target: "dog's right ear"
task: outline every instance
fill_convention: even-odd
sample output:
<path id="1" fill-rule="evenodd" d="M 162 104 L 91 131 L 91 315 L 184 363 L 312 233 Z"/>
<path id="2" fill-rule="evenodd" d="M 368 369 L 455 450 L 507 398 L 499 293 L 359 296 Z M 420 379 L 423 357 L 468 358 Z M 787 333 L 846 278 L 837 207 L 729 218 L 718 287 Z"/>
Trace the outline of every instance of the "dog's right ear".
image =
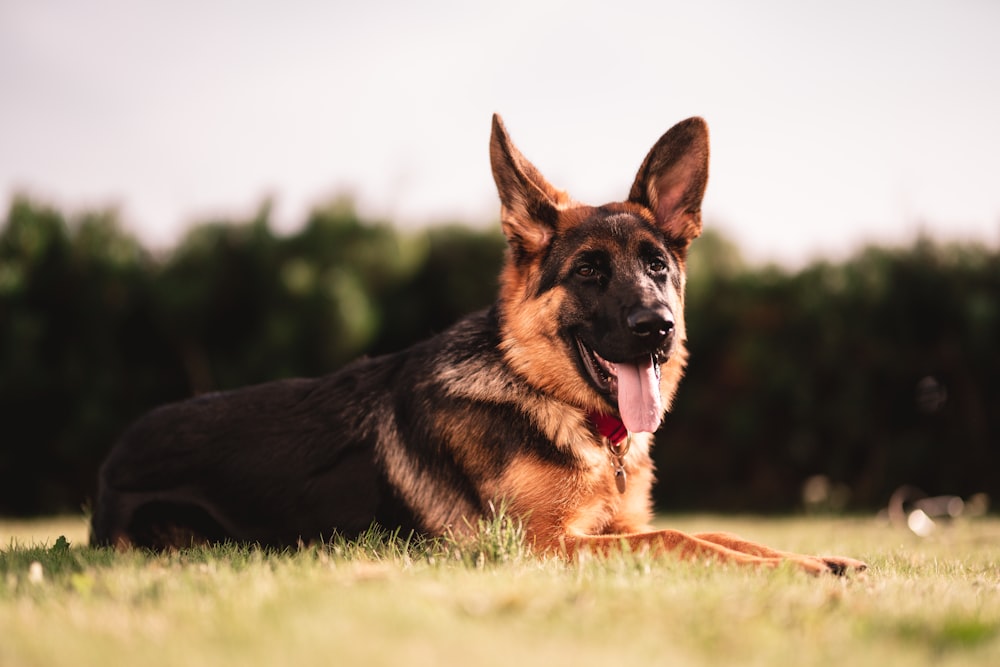
<path id="1" fill-rule="evenodd" d="M 548 246 L 556 230 L 559 212 L 570 201 L 565 193 L 554 188 L 520 152 L 511 141 L 498 114 L 494 114 L 490 147 L 491 166 L 501 202 L 501 226 L 515 257 L 530 257 L 543 250 Z"/>

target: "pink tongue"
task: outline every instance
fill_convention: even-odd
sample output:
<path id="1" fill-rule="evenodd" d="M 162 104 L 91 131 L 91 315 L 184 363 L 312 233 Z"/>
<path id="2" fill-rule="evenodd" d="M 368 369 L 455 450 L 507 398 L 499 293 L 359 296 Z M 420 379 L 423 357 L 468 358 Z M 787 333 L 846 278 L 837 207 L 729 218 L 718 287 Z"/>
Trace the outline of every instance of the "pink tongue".
<path id="1" fill-rule="evenodd" d="M 629 432 L 655 432 L 660 424 L 662 409 L 662 404 L 658 379 L 652 356 L 641 364 L 616 364 L 619 410 L 623 422 Z"/>

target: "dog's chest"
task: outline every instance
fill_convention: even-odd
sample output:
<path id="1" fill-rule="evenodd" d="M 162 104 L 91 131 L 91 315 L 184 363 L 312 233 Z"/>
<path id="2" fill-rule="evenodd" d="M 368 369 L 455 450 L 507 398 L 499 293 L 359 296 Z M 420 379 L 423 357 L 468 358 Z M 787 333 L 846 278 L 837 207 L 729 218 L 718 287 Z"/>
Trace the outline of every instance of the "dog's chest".
<path id="1" fill-rule="evenodd" d="M 616 462 L 604 444 L 592 438 L 586 443 L 579 443 L 574 450 L 574 465 L 563 465 L 529 456 L 519 457 L 512 462 L 498 481 L 496 492 L 498 496 L 507 499 L 510 509 L 525 522 L 527 528 L 537 542 L 554 545 L 565 534 L 595 534 L 627 531 L 646 525 L 650 518 L 650 490 L 652 482 L 652 466 L 649 456 L 649 438 L 639 436 L 622 462 L 628 482 L 623 492 L 616 483 L 615 474 Z"/>

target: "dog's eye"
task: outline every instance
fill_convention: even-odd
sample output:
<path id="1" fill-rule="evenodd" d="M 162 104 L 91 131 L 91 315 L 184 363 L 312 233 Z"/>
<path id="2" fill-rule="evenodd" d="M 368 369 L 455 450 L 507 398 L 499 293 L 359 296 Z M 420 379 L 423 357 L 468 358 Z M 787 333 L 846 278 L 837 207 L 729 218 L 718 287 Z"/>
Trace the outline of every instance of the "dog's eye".
<path id="1" fill-rule="evenodd" d="M 576 272 L 579 276 L 587 278 L 594 277 L 597 273 L 597 268 L 590 264 L 581 264 L 576 268 Z"/>
<path id="2" fill-rule="evenodd" d="M 666 270 L 667 266 L 665 262 L 659 259 L 655 259 L 649 262 L 648 267 L 649 271 L 655 273 L 660 273 Z"/>

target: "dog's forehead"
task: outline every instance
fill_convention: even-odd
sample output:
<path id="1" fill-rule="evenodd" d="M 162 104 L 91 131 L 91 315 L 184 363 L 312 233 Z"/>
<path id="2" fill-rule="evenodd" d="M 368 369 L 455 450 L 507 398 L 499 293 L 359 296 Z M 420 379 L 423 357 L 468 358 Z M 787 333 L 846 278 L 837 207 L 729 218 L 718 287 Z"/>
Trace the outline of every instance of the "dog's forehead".
<path id="1" fill-rule="evenodd" d="M 660 246 L 664 245 L 664 237 L 649 220 L 639 212 L 612 206 L 589 209 L 586 215 L 581 216 L 565 238 L 581 252 L 597 250 L 632 253 L 640 246 L 650 244 Z"/>
<path id="2" fill-rule="evenodd" d="M 560 211 L 559 229 L 542 261 L 537 293 L 541 294 L 557 285 L 561 279 L 573 271 L 574 264 L 588 254 L 599 253 L 615 264 L 619 262 L 631 263 L 635 258 L 649 255 L 649 249 L 660 249 L 665 255 L 670 256 L 669 242 L 642 209 L 623 205 L 609 205 L 601 207 L 581 207 Z"/>

